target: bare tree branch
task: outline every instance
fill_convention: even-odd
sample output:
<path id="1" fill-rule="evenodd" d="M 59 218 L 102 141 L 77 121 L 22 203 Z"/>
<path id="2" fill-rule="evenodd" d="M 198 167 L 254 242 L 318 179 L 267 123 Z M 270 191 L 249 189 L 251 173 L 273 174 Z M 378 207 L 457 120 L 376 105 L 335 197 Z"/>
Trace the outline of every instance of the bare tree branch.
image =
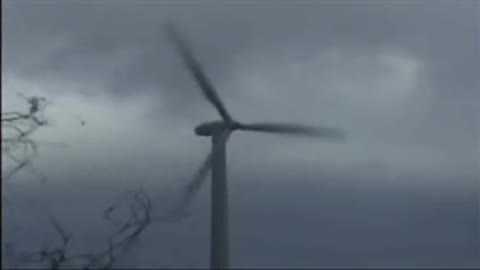
<path id="1" fill-rule="evenodd" d="M 120 223 L 112 219 L 111 215 L 118 209 L 119 205 L 118 203 L 108 207 L 104 213 L 104 216 L 107 220 L 112 221 L 120 228 L 108 237 L 108 248 L 95 256 L 90 255 L 90 261 L 83 269 L 101 268 L 102 269 L 110 269 L 118 258 L 129 250 L 135 243 L 140 235 L 147 227 L 151 222 L 152 205 L 149 195 L 142 189 L 138 189 L 133 195 L 128 206 L 130 214 L 129 218 Z M 125 201 L 122 200 L 120 203 Z"/>
<path id="2" fill-rule="evenodd" d="M 26 97 L 22 95 L 20 96 L 25 99 L 29 103 L 28 112 L 2 112 L 2 116 L 1 120 L 2 124 L 2 155 L 6 156 L 14 163 L 13 168 L 5 170 L 5 175 L 1 175 L 3 180 L 8 180 L 11 178 L 22 169 L 30 166 L 33 160 L 37 155 L 37 145 L 35 141 L 31 139 L 31 136 L 38 128 L 47 124 L 47 120 L 43 117 L 43 112 L 46 107 L 46 99 L 42 97 Z M 19 157 L 13 153 L 15 151 L 21 149 L 23 153 L 22 157 Z M 38 174 L 34 169 L 30 168 L 30 171 Z M 43 174 L 41 178 L 44 180 Z"/>
<path id="3" fill-rule="evenodd" d="M 124 194 L 130 196 L 129 198 L 124 197 L 107 208 L 104 213 L 104 218 L 117 227 L 106 239 L 106 247 L 95 254 L 70 255 L 68 251 L 72 240 L 72 234 L 67 232 L 60 223 L 51 214 L 47 214 L 48 219 L 60 241 L 57 245 L 51 248 L 45 247 L 39 251 L 25 254 L 19 259 L 20 263 L 29 265 L 38 263 L 49 269 L 57 269 L 69 266 L 82 269 L 111 269 L 120 257 L 130 250 L 151 222 L 152 205 L 149 195 L 141 188 L 135 191 Z M 9 180 L 20 171 L 27 168 L 33 173 L 40 175 L 42 179 L 47 179 L 44 175 L 36 171 L 32 166 L 32 162 L 38 154 L 36 141 L 31 138 L 32 134 L 40 127 L 44 126 L 48 123 L 43 114 L 47 104 L 45 97 L 29 97 L 19 94 L 29 105 L 27 112 L 2 112 L 2 128 L 9 132 L 2 132 L 2 155 L 10 160 L 14 164 L 12 169 L 4 171 L 3 180 Z M 114 220 L 112 216 L 126 203 L 125 207 L 129 214 L 121 219 Z M 83 126 L 86 122 L 81 120 Z"/>
<path id="4" fill-rule="evenodd" d="M 141 189 L 135 191 L 128 203 L 129 209 L 129 216 L 119 224 L 119 228 L 107 237 L 106 246 L 104 249 L 94 253 L 74 255 L 70 255 L 68 250 L 72 237 L 52 215 L 47 215 L 51 225 L 60 239 L 60 243 L 51 248 L 46 247 L 39 251 L 24 255 L 20 262 L 24 265 L 40 264 L 49 269 L 57 269 L 71 267 L 78 269 L 112 269 L 117 262 L 119 258 L 126 254 L 134 245 L 150 223 L 152 208 L 151 202 L 147 193 Z M 115 204 L 112 206 L 115 212 L 118 205 Z"/>

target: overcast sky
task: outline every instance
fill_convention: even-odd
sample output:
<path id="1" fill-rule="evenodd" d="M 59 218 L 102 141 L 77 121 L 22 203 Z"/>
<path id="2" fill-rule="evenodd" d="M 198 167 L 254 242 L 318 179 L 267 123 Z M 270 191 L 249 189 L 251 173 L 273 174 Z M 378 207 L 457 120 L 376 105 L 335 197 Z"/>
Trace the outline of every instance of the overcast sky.
<path id="1" fill-rule="evenodd" d="M 341 127 L 348 132 L 348 139 L 344 144 L 260 134 L 234 133 L 228 144 L 228 163 L 231 198 L 232 264 L 239 267 L 472 266 L 480 264 L 479 203 L 478 195 L 480 154 L 480 9 L 477 1 L 117 1 L 45 1 L 3 0 L 2 51 L 2 111 L 20 106 L 16 92 L 47 97 L 52 103 L 47 112 L 52 125 L 35 134 L 39 141 L 65 143 L 67 147 L 42 146 L 34 166 L 50 178 L 42 185 L 27 173 L 19 175 L 11 187 L 11 219 L 6 223 L 9 237 L 25 249 L 33 247 L 25 232 L 41 243 L 44 228 L 32 229 L 29 224 L 43 218 L 25 205 L 27 201 L 52 210 L 79 238 L 93 239 L 105 232 L 87 220 L 98 217 L 111 198 L 124 190 L 144 185 L 158 202 L 164 193 L 172 194 L 187 181 L 211 145 L 206 137 L 196 137 L 192 129 L 201 122 L 218 118 L 162 34 L 162 22 L 173 21 L 183 30 L 233 117 L 241 121 L 281 121 Z M 157 224 L 150 229 L 130 263 L 154 266 L 206 267 L 208 260 L 208 186 L 194 205 L 193 217 L 176 226 Z M 77 117 L 84 119 L 87 125 L 79 125 Z"/>

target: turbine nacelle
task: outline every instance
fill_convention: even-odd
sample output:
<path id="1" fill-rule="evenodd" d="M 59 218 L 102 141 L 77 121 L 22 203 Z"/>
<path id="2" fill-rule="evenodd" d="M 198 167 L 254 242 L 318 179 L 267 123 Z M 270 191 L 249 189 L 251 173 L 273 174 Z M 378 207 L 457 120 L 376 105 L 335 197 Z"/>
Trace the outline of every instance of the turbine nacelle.
<path id="1" fill-rule="evenodd" d="M 221 120 L 217 120 L 215 121 L 211 121 L 203 123 L 195 127 L 195 133 L 200 136 L 211 136 L 216 132 L 222 131 L 228 129 L 233 130 L 237 129 L 241 125 L 240 124 L 236 122 L 232 122 L 232 124 L 228 125 L 223 121 Z"/>

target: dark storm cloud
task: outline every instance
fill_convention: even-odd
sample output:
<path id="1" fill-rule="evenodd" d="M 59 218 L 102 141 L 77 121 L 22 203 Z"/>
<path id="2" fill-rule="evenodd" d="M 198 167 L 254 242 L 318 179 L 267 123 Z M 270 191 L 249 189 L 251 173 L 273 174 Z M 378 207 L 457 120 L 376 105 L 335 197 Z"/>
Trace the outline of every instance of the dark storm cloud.
<path id="1" fill-rule="evenodd" d="M 383 47 L 400 48 L 427 62 L 429 75 L 438 88 L 448 82 L 448 86 L 463 89 L 478 83 L 475 73 L 478 53 L 478 4 L 474 1 L 403 2 L 357 1 L 342 1 L 337 3 L 324 1 L 277 2 L 251 1 L 228 2 L 224 1 L 144 1 L 140 2 L 118 1 L 83 1 L 52 1 L 37 3 L 29 1 L 9 1 L 5 4 L 4 47 L 7 52 L 5 64 L 11 69 L 37 76 L 58 76 L 81 81 L 90 80 L 108 84 L 116 92 L 130 93 L 154 88 L 157 92 L 158 85 L 165 85 L 171 88 L 182 86 L 185 78 L 161 34 L 161 25 L 167 20 L 176 21 L 185 29 L 208 70 L 217 81 L 228 80 L 235 56 L 244 54 L 247 50 L 303 50 L 305 54 L 312 53 L 312 49 L 326 48 L 330 46 L 351 48 L 361 53 L 371 53 Z M 454 91 L 446 88 L 447 93 Z"/>
<path id="2" fill-rule="evenodd" d="M 61 76 L 59 78 L 79 81 L 89 80 L 105 85 L 115 93 L 130 95 L 138 91 L 152 90 L 156 92 L 168 90 L 172 94 L 178 93 L 178 89 L 167 90 L 173 87 L 184 86 L 185 77 L 178 77 L 179 69 L 172 57 L 171 52 L 162 35 L 161 26 L 167 19 L 174 18 L 193 26 L 193 30 L 202 30 L 195 37 L 201 36 L 215 29 L 210 29 L 212 17 L 222 13 L 216 7 L 212 14 L 209 7 L 200 4 L 182 3 L 178 4 L 162 1 L 154 1 L 138 3 L 128 2 L 75 2 L 65 3 L 56 1 L 43 4 L 21 3 L 9 3 L 12 9 L 7 8 L 7 30 L 13 32 L 6 41 L 6 49 L 21 47 L 10 54 L 12 61 L 7 59 L 6 63 L 27 74 L 38 76 Z M 240 45 L 242 38 L 236 38 L 242 31 L 226 31 L 214 33 L 203 38 L 204 46 L 210 48 L 203 57 L 218 67 L 212 71 L 222 72 L 228 65 L 228 56 Z M 28 53 L 33 32 L 39 48 L 38 52 L 33 52 L 33 62 Z M 216 42 L 210 39 L 218 36 L 221 44 L 211 48 Z M 163 89 L 158 89 L 160 85 L 168 85 Z M 23 4 L 27 4 L 28 8 L 21 8 Z"/>
<path id="3" fill-rule="evenodd" d="M 156 198 L 168 187 L 183 185 L 210 146 L 207 138 L 194 138 L 191 128 L 209 110 L 192 80 L 162 35 L 160 26 L 167 20 L 176 21 L 182 27 L 234 115 L 246 120 L 286 120 L 333 124 L 346 128 L 351 138 L 344 144 L 319 144 L 257 134 L 234 134 L 228 148 L 231 188 L 234 262 L 236 266 L 308 266 L 421 266 L 478 265 L 478 172 L 480 127 L 479 67 L 480 51 L 478 2 L 472 1 L 64 1 L 3 1 L 3 50 L 4 96 L 20 86 L 42 88 L 43 93 L 60 99 L 58 103 L 86 117 L 88 125 L 81 128 L 59 124 L 45 138 L 65 140 L 72 146 L 66 150 L 42 150 L 38 166 L 52 178 L 45 186 L 20 181 L 15 186 L 24 197 L 33 196 L 55 210 L 79 237 L 103 235 L 104 230 L 84 223 L 103 209 L 112 195 L 143 183 Z M 140 261 L 150 266 L 170 261 L 175 264 L 186 259 L 204 265 L 208 256 L 206 198 L 206 186 L 191 222 L 170 227 L 155 226 L 144 239 L 144 249 L 138 249 Z M 35 222 L 25 215 L 17 215 L 10 225 Z M 188 253 L 172 260 L 172 245 Z M 66 115 L 58 114 L 51 118 L 66 120 Z M 158 248 L 165 248 L 164 258 L 158 255 Z M 185 114 L 185 121 L 176 121 L 179 114 Z M 22 233 L 9 235 L 22 238 Z"/>
<path id="4" fill-rule="evenodd" d="M 29 1 L 9 1 L 5 4 L 4 43 L 6 72 L 43 80 L 62 80 L 82 85 L 81 91 L 92 94 L 100 88 L 108 90 L 113 96 L 131 96 L 140 93 L 153 94 L 163 101 L 174 111 L 195 111 L 187 101 L 196 100 L 204 104 L 193 82 L 162 35 L 161 26 L 167 20 L 178 22 L 194 45 L 196 52 L 228 103 L 230 95 L 244 96 L 246 91 L 239 86 L 239 74 L 264 63 L 275 63 L 255 70 L 259 79 L 278 69 L 291 65 L 292 60 L 313 58 L 317 54 L 332 48 L 351 55 L 340 60 L 347 62 L 358 56 L 373 57 L 380 51 L 398 52 L 419 62 L 419 89 L 428 87 L 431 91 L 417 91 L 412 94 L 417 104 L 404 110 L 412 113 L 407 119 L 405 129 L 415 129 L 427 121 L 433 130 L 421 140 L 423 144 L 432 139 L 431 133 L 437 136 L 439 143 L 443 143 L 463 129 L 471 142 L 478 138 L 477 117 L 479 110 L 473 101 L 479 98 L 477 71 L 480 67 L 478 2 L 472 1 L 403 2 L 383 1 L 345 1 L 337 2 L 319 1 L 281 2 L 259 1 L 179 1 L 110 2 L 52 1 L 37 3 Z M 358 68 L 350 71 L 333 69 L 339 76 L 336 81 L 351 80 Z M 318 84 L 324 89 L 332 86 L 320 81 L 329 79 L 318 73 Z M 289 77 L 270 77 L 288 86 Z M 337 112 L 347 112 L 350 108 L 340 105 L 337 99 Z M 317 66 L 324 73 L 328 73 L 329 65 Z M 301 86 L 291 90 L 299 94 L 306 90 Z M 268 92 L 273 95 L 280 90 L 271 86 Z M 336 107 L 319 101 L 318 107 Z M 447 124 L 453 135 L 444 133 Z M 243 75 L 243 81 L 255 80 Z M 296 107 L 306 101 L 299 98 Z M 366 90 L 359 89 L 357 96 Z M 418 118 L 416 124 L 411 118 Z"/>

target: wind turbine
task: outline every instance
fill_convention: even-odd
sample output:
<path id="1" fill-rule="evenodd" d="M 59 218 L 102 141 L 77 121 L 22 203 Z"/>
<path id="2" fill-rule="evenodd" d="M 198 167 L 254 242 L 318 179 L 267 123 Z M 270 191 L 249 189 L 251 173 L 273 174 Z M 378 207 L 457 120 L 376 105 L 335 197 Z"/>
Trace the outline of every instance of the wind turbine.
<path id="1" fill-rule="evenodd" d="M 164 27 L 166 37 L 171 43 L 198 84 L 203 94 L 219 113 L 221 120 L 207 122 L 195 127 L 195 133 L 200 136 L 208 136 L 212 138 L 212 150 L 187 186 L 179 203 L 177 210 L 184 209 L 205 182 L 208 171 L 211 169 L 211 217 L 210 232 L 211 236 L 210 255 L 210 269 L 229 269 L 229 239 L 228 198 L 226 172 L 226 143 L 232 132 L 237 130 L 246 131 L 267 132 L 288 135 L 295 135 L 308 136 L 329 139 L 344 139 L 345 135 L 342 130 L 335 128 L 323 128 L 294 124 L 268 123 L 244 123 L 234 120 L 226 109 L 211 81 L 207 77 L 200 64 L 194 56 L 190 47 L 177 28 L 172 23 L 166 23 Z"/>

